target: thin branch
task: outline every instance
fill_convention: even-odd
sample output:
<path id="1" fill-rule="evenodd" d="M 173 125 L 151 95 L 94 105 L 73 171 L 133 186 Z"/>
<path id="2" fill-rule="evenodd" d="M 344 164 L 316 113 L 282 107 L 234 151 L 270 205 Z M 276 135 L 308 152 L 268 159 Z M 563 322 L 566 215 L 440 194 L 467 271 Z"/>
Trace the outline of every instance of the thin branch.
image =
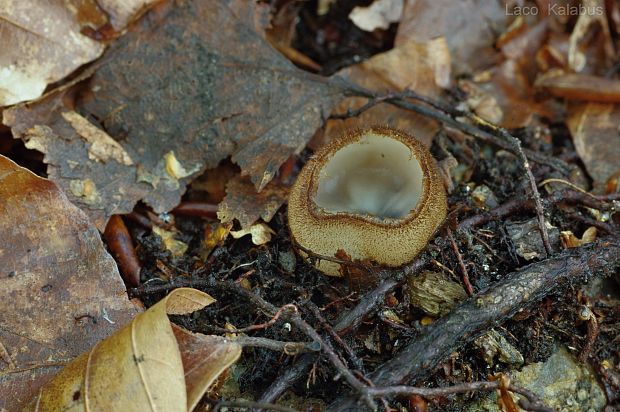
<path id="1" fill-rule="evenodd" d="M 312 313 L 319 322 L 323 328 L 328 334 L 346 353 L 349 359 L 356 369 L 363 371 L 363 363 L 357 356 L 347 343 L 343 341 L 341 337 L 337 334 L 321 313 L 318 307 L 312 302 L 308 301 L 305 305 Z"/>
<path id="2" fill-rule="evenodd" d="M 320 344 L 317 342 L 291 342 L 279 341 L 261 337 L 253 337 L 242 336 L 234 338 L 234 342 L 244 347 L 259 347 L 275 351 L 279 351 L 284 353 L 289 356 L 293 356 L 305 353 L 314 353 L 320 351 Z"/>
<path id="3" fill-rule="evenodd" d="M 295 314 L 284 314 L 296 327 L 313 340 L 320 343 L 322 350 L 334 368 L 359 395 L 363 402 L 372 410 L 376 410 L 376 403 L 366 394 L 365 389 L 368 387 L 358 379 L 352 372 L 342 361 L 328 342 L 322 338 L 316 330 L 301 318 L 296 312 Z M 267 312 L 275 314 L 278 310 L 273 305 L 254 293 L 243 288 L 237 284 L 232 282 L 219 282 L 216 286 L 221 287 L 245 297 L 258 307 Z"/>
<path id="4" fill-rule="evenodd" d="M 480 381 L 476 382 L 471 382 L 445 387 L 431 388 L 407 386 L 373 387 L 366 390 L 374 397 L 382 397 L 405 396 L 417 395 L 429 398 L 434 397 L 446 396 L 463 393 L 478 391 L 490 391 L 498 389 L 501 385 L 501 381 Z M 528 410 L 532 410 L 550 412 L 554 412 L 554 409 L 545 406 L 538 396 L 532 392 L 524 388 L 512 384 L 507 387 L 508 390 L 523 396 L 527 399 L 529 407 L 533 408 Z"/>
<path id="5" fill-rule="evenodd" d="M 469 114 L 468 118 L 472 120 L 480 126 L 489 128 L 503 138 L 510 142 L 514 149 L 513 150 L 520 158 L 525 172 L 530 185 L 531 194 L 534 201 L 538 222 L 539 229 L 543 243 L 547 256 L 551 256 L 553 252 L 550 242 L 545 220 L 544 211 L 541 198 L 536 181 L 531 170 L 528 158 L 524 152 L 520 140 L 509 133 L 506 129 L 490 123 L 474 114 Z"/>
<path id="6" fill-rule="evenodd" d="M 451 230 L 447 227 L 446 231 L 452 247 L 452 249 L 455 255 L 460 269 L 462 273 L 462 278 L 467 292 L 469 296 L 474 294 L 473 288 L 470 282 L 468 272 L 462 256 L 458 248 L 458 246 L 454 237 Z"/>
<path id="7" fill-rule="evenodd" d="M 281 412 L 301 412 L 295 409 L 270 403 L 261 402 L 257 402 L 246 400 L 238 399 L 236 400 L 221 400 L 216 403 L 213 409 L 214 412 L 220 411 L 224 408 L 241 408 L 249 410 L 261 409 L 264 410 L 269 410 Z"/>

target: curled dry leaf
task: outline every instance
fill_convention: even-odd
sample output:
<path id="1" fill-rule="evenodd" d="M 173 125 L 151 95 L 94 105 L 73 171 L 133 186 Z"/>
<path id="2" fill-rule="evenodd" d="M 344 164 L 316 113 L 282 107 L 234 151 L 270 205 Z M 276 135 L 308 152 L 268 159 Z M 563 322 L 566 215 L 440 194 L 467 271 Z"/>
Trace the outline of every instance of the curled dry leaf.
<path id="1" fill-rule="evenodd" d="M 404 0 L 375 0 L 373 3 L 366 7 L 359 6 L 354 8 L 349 15 L 349 17 L 355 25 L 363 30 L 371 32 L 377 29 L 388 29 L 391 24 L 399 21 L 403 12 Z"/>
<path id="2" fill-rule="evenodd" d="M 605 0 L 583 0 L 581 6 L 586 8 L 590 12 L 580 13 L 572 33 L 569 40 L 568 61 L 569 67 L 576 72 L 584 72 L 601 74 L 615 58 L 615 52 L 605 10 Z"/>
<path id="3" fill-rule="evenodd" d="M 573 231 L 561 231 L 560 236 L 563 248 L 575 248 L 595 241 L 597 236 L 597 231 L 596 227 L 590 227 L 586 229 L 582 235 L 581 239 L 574 235 Z"/>
<path id="4" fill-rule="evenodd" d="M 0 42 L 3 46 L 0 55 L 0 106 L 10 105 L 40 97 L 47 85 L 63 78 L 80 66 L 93 60 L 100 56 L 104 49 L 103 45 L 81 34 L 81 25 L 77 18 L 82 9 L 61 1 L 44 2 L 32 0 L 0 0 Z"/>
<path id="5" fill-rule="evenodd" d="M 161 10 L 146 13 L 136 29 L 113 44 L 89 84 L 90 89 L 81 94 L 73 107 L 65 107 L 61 95 L 51 95 L 34 105 L 17 107 L 4 112 L 4 123 L 11 126 L 14 136 L 24 139 L 29 147 L 44 152 L 49 176 L 68 192 L 102 230 L 109 215 L 130 212 L 137 201 L 143 200 L 159 213 L 172 209 L 178 203 L 187 183 L 202 171 L 215 166 L 229 155 L 251 179 L 257 190 L 264 189 L 284 162 L 293 154 L 302 150 L 342 92 L 338 87 L 324 78 L 307 73 L 295 67 L 271 46 L 262 36 L 268 15 L 268 6 L 245 0 L 215 0 L 211 2 L 180 2 L 165 13 Z M 92 146 L 62 114 L 72 110 L 90 121 L 97 118 L 97 126 L 118 143 L 134 164 L 130 165 L 110 159 L 106 162 L 91 160 Z M 94 196 L 87 196 L 70 186 L 90 178 Z"/>
<path id="6" fill-rule="evenodd" d="M 535 85 L 544 89 L 555 96 L 573 100 L 614 103 L 620 103 L 620 82 L 603 77 L 573 73 L 566 73 L 555 71 L 551 71 L 540 77 L 536 81 Z"/>
<path id="7" fill-rule="evenodd" d="M 522 21 L 518 20 L 502 35 L 498 41 L 504 61 L 488 70 L 476 74 L 472 80 L 464 79 L 459 82 L 460 88 L 468 94 L 467 102 L 471 109 L 482 118 L 506 128 L 518 128 L 530 125 L 535 115 L 546 117 L 553 117 L 554 113 L 545 101 L 539 101 L 536 97 L 533 85 L 537 69 L 535 57 L 547 36 L 548 30 L 547 20 L 543 20 L 536 24 L 529 25 Z"/>
<path id="8" fill-rule="evenodd" d="M 620 170 L 620 134 L 617 129 L 620 122 L 620 105 L 596 103 L 588 103 L 586 104 L 576 104 L 570 107 L 567 123 L 573 138 L 574 145 L 589 174 L 594 181 L 594 188 L 600 191 L 604 189 L 607 181 L 612 175 Z"/>
<path id="9" fill-rule="evenodd" d="M 97 229 L 90 224 L 86 215 L 71 203 L 53 182 L 41 178 L 0 155 L 0 344 L 9 357 L 0 361 L 0 411 L 15 411 L 33 396 L 41 385 L 57 372 L 61 364 L 85 351 L 115 331 L 119 325 L 128 322 L 137 311 L 126 296 L 124 286 L 112 257 L 106 252 Z"/>
<path id="10" fill-rule="evenodd" d="M 204 230 L 204 236 L 199 253 L 202 259 L 206 260 L 213 250 L 217 247 L 223 245 L 233 225 L 232 223 L 223 223 L 217 222 L 206 222 Z"/>
<path id="11" fill-rule="evenodd" d="M 179 257 L 185 254 L 188 248 L 187 244 L 177 239 L 176 238 L 176 233 L 162 228 L 158 226 L 153 226 L 153 232 L 161 238 L 164 245 L 167 250 L 175 257 Z"/>
<path id="12" fill-rule="evenodd" d="M 276 233 L 268 226 L 264 223 L 256 223 L 248 228 L 237 231 L 231 231 L 230 233 L 233 237 L 237 239 L 250 234 L 252 241 L 255 245 L 262 245 L 268 243 L 271 239 L 272 235 Z"/>
<path id="13" fill-rule="evenodd" d="M 155 305 L 137 316 L 128 324 L 113 335 L 94 346 L 90 352 L 83 354 L 70 363 L 47 384 L 43 387 L 26 410 L 47 411 L 69 410 L 78 411 L 109 411 L 114 410 L 133 411 L 154 410 L 171 412 L 192 410 L 206 391 L 224 370 L 237 360 L 241 352 L 241 347 L 233 341 L 224 338 L 196 335 L 177 327 L 174 331 L 167 314 L 181 315 L 196 311 L 214 302 L 213 298 L 197 289 L 181 288 L 175 290 Z"/>

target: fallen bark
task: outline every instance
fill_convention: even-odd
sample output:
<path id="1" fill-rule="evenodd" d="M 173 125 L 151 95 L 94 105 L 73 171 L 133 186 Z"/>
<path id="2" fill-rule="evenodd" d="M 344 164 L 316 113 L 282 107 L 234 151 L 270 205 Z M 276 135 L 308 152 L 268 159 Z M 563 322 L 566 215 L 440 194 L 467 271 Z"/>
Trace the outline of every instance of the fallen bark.
<path id="1" fill-rule="evenodd" d="M 427 327 L 420 337 L 414 340 L 393 358 L 378 368 L 369 377 L 376 387 L 399 384 L 424 378 L 431 374 L 439 363 L 447 358 L 450 353 L 511 317 L 518 312 L 535 304 L 546 296 L 566 287 L 583 283 L 595 276 L 612 275 L 620 269 L 620 243 L 602 242 L 594 245 L 565 251 L 552 258 L 531 264 L 508 275 L 489 289 L 470 298 L 450 313 Z M 335 401 L 327 411 L 345 411 L 362 409 L 363 405 L 358 403 L 355 397 L 350 395 Z"/>

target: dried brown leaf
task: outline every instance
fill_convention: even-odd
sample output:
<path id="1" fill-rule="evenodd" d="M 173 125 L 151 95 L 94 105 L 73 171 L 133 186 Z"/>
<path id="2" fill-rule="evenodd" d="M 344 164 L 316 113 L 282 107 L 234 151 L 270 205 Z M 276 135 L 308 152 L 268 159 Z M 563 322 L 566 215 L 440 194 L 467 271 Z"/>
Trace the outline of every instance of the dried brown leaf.
<path id="1" fill-rule="evenodd" d="M 565 73 L 556 71 L 552 71 L 540 77 L 536 82 L 536 86 L 543 88 L 553 95 L 571 100 L 591 101 L 595 102 L 620 103 L 620 81 L 602 77 L 575 73 Z"/>
<path id="2" fill-rule="evenodd" d="M 205 293 L 194 289 L 181 288 L 175 290 L 145 312 L 138 315 L 128 324 L 113 335 L 95 345 L 90 352 L 81 355 L 63 369 L 54 379 L 44 386 L 26 410 L 47 411 L 70 410 L 81 411 L 109 411 L 113 410 L 134 411 L 152 410 L 169 411 L 191 411 L 209 387 L 225 369 L 237 360 L 241 352 L 241 347 L 232 341 L 215 337 L 202 339 L 198 348 L 192 333 L 179 328 L 174 332 L 167 314 L 187 314 L 203 308 L 216 300 Z M 179 336 L 183 342 L 183 352 L 180 347 Z"/>
<path id="3" fill-rule="evenodd" d="M 244 0 L 218 0 L 211 2 L 181 2 L 164 15 L 149 12 L 141 21 L 139 28 L 114 43 L 90 83 L 90 89 L 77 100 L 75 108 L 65 107 L 60 96 L 52 96 L 29 107 L 21 106 L 5 112 L 4 122 L 12 127 L 13 134 L 24 139 L 28 146 L 44 152 L 50 178 L 71 193 L 71 182 L 90 179 L 97 195 L 88 199 L 79 193 L 72 197 L 102 229 L 109 215 L 130 212 L 138 200 L 146 201 L 157 212 L 169 211 L 177 204 L 188 182 L 202 171 L 216 166 L 221 159 L 231 156 L 258 189 L 263 189 L 273 178 L 281 164 L 293 154 L 301 151 L 341 93 L 331 82 L 296 68 L 262 38 L 268 7 Z M 128 165 L 114 161 L 98 162 L 89 159 L 89 145 L 61 115 L 71 110 L 98 126 L 122 147 L 134 164 Z M 171 151 L 184 173 L 170 173 L 170 155 Z"/>
<path id="4" fill-rule="evenodd" d="M 160 0 L 97 0 L 97 3 L 102 10 L 104 10 L 109 17 L 110 23 L 115 30 L 119 31 L 129 24 L 132 20 L 138 16 L 149 7 Z"/>
<path id="5" fill-rule="evenodd" d="M 423 43 L 440 36 L 446 38 L 452 57 L 455 74 L 459 74 L 483 67 L 495 61 L 496 55 L 493 46 L 497 33 L 501 33 L 508 23 L 504 2 L 481 0 L 419 0 L 407 2 L 396 37 L 395 43 L 397 47 L 412 39 Z"/>
<path id="6" fill-rule="evenodd" d="M 100 56 L 104 49 L 103 45 L 81 34 L 79 16 L 83 10 L 80 6 L 72 5 L 68 2 L 57 0 L 46 2 L 31 0 L 0 0 L 0 42 L 3 46 L 0 55 L 0 107 L 40 97 L 47 85 L 63 78 L 80 66 L 93 60 Z"/>
<path id="7" fill-rule="evenodd" d="M 604 189 L 607 179 L 620 170 L 620 135 L 617 128 L 620 123 L 620 105 L 597 103 L 589 103 L 585 104 L 576 104 L 570 108 L 567 123 L 573 138 L 574 145 L 589 174 L 594 181 L 594 187 L 600 191 Z"/>
<path id="8" fill-rule="evenodd" d="M 17 411 L 58 369 L 58 364 L 77 356 L 117 329 L 119 324 L 127 323 L 137 311 L 127 298 L 115 263 L 105 250 L 97 230 L 90 224 L 86 215 L 72 204 L 53 182 L 41 178 L 0 155 L 0 342 L 10 357 L 10 363 L 0 360 L 0 410 Z"/>
<path id="9" fill-rule="evenodd" d="M 595 241 L 597 236 L 597 231 L 596 227 L 590 227 L 584 231 L 581 238 L 577 238 L 572 231 L 561 231 L 560 236 L 563 248 L 573 248 L 580 247 L 586 244 L 591 243 Z"/>
<path id="10" fill-rule="evenodd" d="M 267 185 L 261 192 L 257 193 L 249 179 L 239 176 L 230 180 L 226 187 L 226 196 L 219 205 L 217 214 L 219 219 L 222 223 L 228 223 L 236 219 L 240 222 L 242 228 L 248 228 L 261 217 L 265 222 L 269 222 L 288 197 L 289 188 L 276 180 Z"/>

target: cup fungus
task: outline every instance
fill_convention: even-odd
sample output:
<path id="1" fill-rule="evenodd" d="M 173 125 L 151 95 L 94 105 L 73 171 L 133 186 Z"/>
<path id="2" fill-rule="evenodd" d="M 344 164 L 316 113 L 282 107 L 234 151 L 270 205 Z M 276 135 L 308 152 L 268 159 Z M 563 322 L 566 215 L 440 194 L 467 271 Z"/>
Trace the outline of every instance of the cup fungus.
<path id="1" fill-rule="evenodd" d="M 446 216 L 447 206 L 445 190 L 434 160 L 429 152 L 421 143 L 405 133 L 386 127 L 374 127 L 349 133 L 318 151 L 302 169 L 290 193 L 288 215 L 290 230 L 295 242 L 318 255 L 335 256 L 340 250 L 353 260 L 372 261 L 382 265 L 396 267 L 411 261 L 422 250 Z M 321 259 L 316 267 L 328 275 L 339 275 L 339 264 Z"/>

